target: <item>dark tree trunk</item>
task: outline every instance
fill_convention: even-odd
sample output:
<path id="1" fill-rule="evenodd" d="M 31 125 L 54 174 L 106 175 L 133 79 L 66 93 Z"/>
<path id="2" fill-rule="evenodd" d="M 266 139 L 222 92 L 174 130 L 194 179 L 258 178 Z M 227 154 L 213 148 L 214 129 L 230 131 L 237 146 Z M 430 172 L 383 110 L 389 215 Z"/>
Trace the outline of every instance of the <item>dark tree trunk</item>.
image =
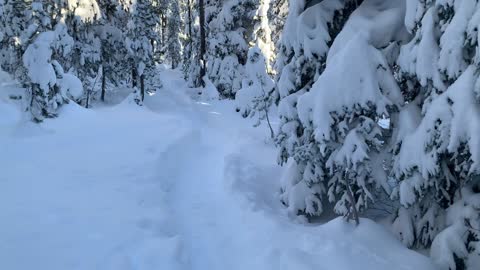
<path id="1" fill-rule="evenodd" d="M 144 101 L 145 93 L 145 87 L 144 80 L 145 76 L 143 73 L 140 77 L 140 81 L 141 93 L 140 91 L 141 96 L 141 100 L 142 102 Z"/>
<path id="2" fill-rule="evenodd" d="M 199 0 L 199 5 L 200 27 L 200 53 L 199 57 L 200 61 L 200 72 L 199 77 L 200 75 L 199 81 L 201 86 L 205 88 L 205 82 L 203 79 L 206 73 L 206 63 L 205 58 L 206 48 L 205 17 L 205 13 L 204 0 Z"/>
<path id="3" fill-rule="evenodd" d="M 132 88 L 135 88 L 137 85 L 137 72 L 136 67 L 132 67 Z"/>
<path id="4" fill-rule="evenodd" d="M 350 182 L 348 172 L 346 172 L 344 173 L 347 192 L 350 202 L 351 205 L 349 210 L 348 219 L 352 218 L 355 222 L 358 227 L 359 223 L 359 216 L 357 208 L 356 203 L 355 195 L 353 193 Z"/>
<path id="5" fill-rule="evenodd" d="M 90 90 L 87 90 L 86 103 L 85 109 L 86 107 L 88 110 L 89 106 L 90 92 Z"/>
<path id="6" fill-rule="evenodd" d="M 105 102 L 106 86 L 106 80 L 105 67 L 106 66 L 102 65 L 102 76 L 101 93 L 101 101 L 104 102 Z"/>

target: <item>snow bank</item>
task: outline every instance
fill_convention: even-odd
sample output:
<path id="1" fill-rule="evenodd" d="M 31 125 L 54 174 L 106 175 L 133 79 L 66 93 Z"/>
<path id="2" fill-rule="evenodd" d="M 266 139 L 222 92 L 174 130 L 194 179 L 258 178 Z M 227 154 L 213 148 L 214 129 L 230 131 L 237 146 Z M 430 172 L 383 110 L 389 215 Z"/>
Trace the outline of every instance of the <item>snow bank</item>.
<path id="1" fill-rule="evenodd" d="M 78 100 L 82 96 L 84 92 L 82 82 L 75 75 L 67 73 L 62 74 L 62 78 L 58 80 L 58 83 L 60 87 L 62 94 L 74 100 Z"/>

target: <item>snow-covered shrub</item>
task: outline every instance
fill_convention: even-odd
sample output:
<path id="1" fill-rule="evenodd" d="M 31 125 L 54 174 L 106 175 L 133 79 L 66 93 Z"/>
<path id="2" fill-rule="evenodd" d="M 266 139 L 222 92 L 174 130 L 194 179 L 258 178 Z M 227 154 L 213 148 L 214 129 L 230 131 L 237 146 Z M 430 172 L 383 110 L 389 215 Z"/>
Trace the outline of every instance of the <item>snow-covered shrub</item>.
<path id="1" fill-rule="evenodd" d="M 23 56 L 23 64 L 27 71 L 28 80 L 25 83 L 30 96 L 29 105 L 29 109 L 32 115 L 33 120 L 37 121 L 41 121 L 45 118 L 53 117 L 57 115 L 57 111 L 59 106 L 67 102 L 67 98 L 61 91 L 60 79 L 63 74 L 63 69 L 59 63 L 51 58 L 56 54 L 65 56 L 69 53 L 73 44 L 73 40 L 67 33 L 64 25 L 58 24 L 54 31 L 48 31 L 40 33 L 35 39 L 33 43 L 28 46 Z"/>
<path id="2" fill-rule="evenodd" d="M 268 112 L 273 103 L 272 93 L 274 89 L 274 83 L 267 73 L 267 63 L 262 51 L 260 48 L 255 46 L 249 49 L 248 58 L 246 66 L 246 76 L 242 83 L 242 87 L 236 94 L 235 100 L 237 105 L 237 110 L 241 113 L 243 117 L 256 117 L 257 123 L 254 125 L 258 126 L 262 120 L 265 120 L 268 116 Z M 271 135 L 273 136 L 273 131 Z"/>

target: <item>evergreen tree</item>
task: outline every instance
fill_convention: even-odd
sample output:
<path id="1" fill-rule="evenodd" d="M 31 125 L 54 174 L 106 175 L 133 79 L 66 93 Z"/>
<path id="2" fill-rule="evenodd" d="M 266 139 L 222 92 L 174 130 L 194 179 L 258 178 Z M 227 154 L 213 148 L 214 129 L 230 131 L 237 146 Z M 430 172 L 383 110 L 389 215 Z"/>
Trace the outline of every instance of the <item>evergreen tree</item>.
<path id="1" fill-rule="evenodd" d="M 270 0 L 259 0 L 258 2 L 256 14 L 254 18 L 255 25 L 253 31 L 252 41 L 249 43 L 255 43 L 257 47 L 259 47 L 265 59 L 266 68 L 268 73 L 272 73 L 273 71 L 272 65 L 274 60 L 274 53 L 275 47 L 272 41 L 272 32 L 269 20 L 268 13 L 270 6 Z"/>
<path id="2" fill-rule="evenodd" d="M 193 87 L 200 73 L 199 56 L 200 51 L 198 49 L 200 46 L 200 32 L 199 25 L 195 23 L 196 18 L 198 18 L 197 6 L 195 0 L 186 0 L 183 6 L 183 10 L 185 25 L 185 37 L 183 40 L 183 54 L 182 52 L 183 59 L 182 72 L 183 70 L 184 77 L 187 82 L 189 86 Z"/>
<path id="3" fill-rule="evenodd" d="M 181 53 L 181 45 L 180 36 L 182 28 L 182 23 L 180 13 L 180 9 L 178 1 L 174 0 L 169 2 L 168 17 L 168 28 L 167 39 L 168 55 L 170 59 L 172 69 L 177 68 L 180 63 L 182 58 Z"/>
<path id="4" fill-rule="evenodd" d="M 102 43 L 96 29 L 101 23 L 101 12 L 96 0 L 83 0 L 81 1 L 69 1 L 65 17 L 65 22 L 70 35 L 74 40 L 74 45 L 71 56 L 63 62 L 64 66 L 68 69 L 73 69 L 74 73 L 80 78 L 84 85 L 86 95 L 83 98 L 87 108 L 89 105 L 90 97 L 95 91 L 95 85 L 101 72 L 100 65 L 102 54 Z"/>
<path id="5" fill-rule="evenodd" d="M 4 70 L 14 75 L 16 75 L 22 65 L 21 59 L 24 49 L 22 45 L 20 37 L 27 26 L 27 21 L 31 15 L 31 10 L 28 5 L 28 1 L 1 0 L 0 3 L 0 67 Z"/>
<path id="6" fill-rule="evenodd" d="M 480 130 L 477 124 L 480 120 L 478 111 L 480 107 L 478 85 L 478 31 L 480 7 L 476 1 L 409 1 L 407 6 L 406 25 L 413 37 L 409 43 L 401 47 L 400 55 L 397 61 L 400 84 L 408 102 L 401 111 L 396 139 L 397 143 L 394 153 L 394 165 L 392 174 L 399 184 L 393 195 L 400 200 L 402 206 L 398 211 L 393 224 L 402 241 L 409 246 L 432 246 L 432 256 L 443 269 L 476 269 L 469 261 L 479 250 L 478 218 L 480 193 L 479 192 Z"/>
<path id="7" fill-rule="evenodd" d="M 257 120 L 255 126 L 259 126 L 261 121 L 266 119 L 271 133 L 271 137 L 274 138 L 274 133 L 269 120 L 268 112 L 273 104 L 272 93 L 274 90 L 274 83 L 267 73 L 267 62 L 261 49 L 257 46 L 251 48 L 248 54 L 248 58 L 246 66 L 246 76 L 242 83 L 242 87 L 236 94 L 237 111 L 241 113 L 243 117 L 256 117 Z"/>
<path id="8" fill-rule="evenodd" d="M 279 149 L 279 164 L 285 164 L 290 160 L 289 168 L 283 180 L 282 195 L 282 202 L 287 205 L 291 213 L 312 216 L 320 215 L 323 211 L 322 194 L 325 194 L 327 181 L 325 164 L 327 160 L 321 155 L 317 145 L 313 141 L 313 129 L 303 125 L 299 118 L 297 107 L 298 98 L 310 90 L 313 84 L 322 73 L 325 68 L 327 54 L 333 41 L 341 30 L 349 15 L 356 7 L 357 1 L 349 1 L 327 0 L 308 7 L 306 1 L 300 1 L 290 2 L 289 11 L 280 43 L 276 64 L 276 68 L 278 72 L 274 97 L 279 97 L 279 106 L 280 126 L 275 139 Z M 304 32 L 303 29 L 310 29 Z M 312 20 L 315 24 L 311 24 Z M 324 202 L 328 201 L 324 198 Z"/>
<path id="9" fill-rule="evenodd" d="M 56 117 L 58 109 L 61 105 L 68 102 L 66 93 L 62 91 L 63 68 L 54 58 L 66 57 L 71 50 L 73 43 L 73 39 L 68 35 L 67 30 L 63 22 L 58 24 L 62 20 L 59 12 L 62 3 L 57 2 L 33 1 L 31 7 L 32 15 L 27 28 L 22 38 L 22 41 L 26 49 L 23 55 L 23 65 L 25 68 L 25 74 L 23 83 L 28 91 L 28 108 L 34 121 L 40 122 L 45 118 Z"/>
<path id="10" fill-rule="evenodd" d="M 287 17 L 289 8 L 288 0 L 270 0 L 270 6 L 267 13 L 268 18 L 271 32 L 271 40 L 274 51 L 274 59 L 271 64 L 271 69 L 270 73 L 274 74 L 277 77 L 279 69 L 275 65 L 276 61 L 281 45 L 281 37 Z"/>
<path id="11" fill-rule="evenodd" d="M 234 98 L 235 94 L 241 87 L 241 82 L 244 75 L 249 43 L 253 38 L 254 19 L 258 4 L 256 0 L 230 0 L 228 1 L 211 1 L 207 4 L 206 11 L 206 21 L 208 25 L 208 34 L 207 67 L 208 77 L 216 87 L 223 98 Z"/>
<path id="12" fill-rule="evenodd" d="M 151 40 L 156 40 L 156 33 L 153 28 L 157 25 L 157 19 L 151 0 L 137 0 L 133 5 L 130 11 L 130 17 L 127 28 L 128 28 L 126 42 L 127 49 L 130 56 L 131 57 L 132 79 L 135 83 L 137 75 L 140 80 L 140 91 L 136 91 L 136 95 L 135 100 L 138 104 L 142 104 L 145 96 L 145 70 L 153 68 L 153 52 Z M 137 87 L 134 82 L 134 87 Z"/>

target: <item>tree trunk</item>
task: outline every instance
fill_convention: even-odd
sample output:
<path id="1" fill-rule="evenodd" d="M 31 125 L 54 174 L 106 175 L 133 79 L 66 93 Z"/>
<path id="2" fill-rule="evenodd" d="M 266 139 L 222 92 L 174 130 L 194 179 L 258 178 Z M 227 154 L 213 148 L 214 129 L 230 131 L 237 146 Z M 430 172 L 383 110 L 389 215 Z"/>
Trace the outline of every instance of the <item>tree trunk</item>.
<path id="1" fill-rule="evenodd" d="M 137 72 L 136 67 L 132 67 L 132 88 L 135 88 L 137 85 Z"/>
<path id="2" fill-rule="evenodd" d="M 105 68 L 103 64 L 102 66 L 102 77 L 101 94 L 101 101 L 104 102 L 105 102 L 106 86 L 106 79 Z"/>
<path id="3" fill-rule="evenodd" d="M 348 176 L 348 172 L 345 172 L 344 174 L 345 178 L 345 180 L 344 178 L 346 184 L 347 194 L 350 200 L 350 204 L 351 204 L 349 211 L 348 218 L 349 220 L 351 216 L 354 219 L 357 226 L 359 225 L 359 216 L 358 211 L 356 207 L 356 200 L 353 193 Z"/>
<path id="4" fill-rule="evenodd" d="M 145 95 L 145 88 L 144 79 L 145 75 L 143 73 L 140 77 L 140 84 L 141 90 L 140 95 L 141 93 L 141 99 L 142 103 L 143 103 Z"/>
<path id="5" fill-rule="evenodd" d="M 203 79 L 206 73 L 206 63 L 205 58 L 206 48 L 205 17 L 205 11 L 204 0 L 199 0 L 199 5 L 200 27 L 200 53 L 199 57 L 200 61 L 200 72 L 199 77 L 200 75 L 199 81 L 201 86 L 205 88 L 205 82 Z"/>
<path id="6" fill-rule="evenodd" d="M 187 6 L 188 22 L 188 29 L 189 43 L 191 43 L 193 37 L 192 30 L 192 15 L 191 8 L 192 10 L 191 4 L 191 0 L 188 0 Z"/>
<path id="7" fill-rule="evenodd" d="M 265 111 L 267 123 L 269 127 L 271 134 L 271 139 L 273 140 L 275 136 L 274 133 L 274 132 L 269 119 L 268 110 L 267 108 L 264 109 Z"/>
<path id="8" fill-rule="evenodd" d="M 87 90 L 86 103 L 85 109 L 86 107 L 88 110 L 89 106 L 90 92 L 90 90 Z"/>

